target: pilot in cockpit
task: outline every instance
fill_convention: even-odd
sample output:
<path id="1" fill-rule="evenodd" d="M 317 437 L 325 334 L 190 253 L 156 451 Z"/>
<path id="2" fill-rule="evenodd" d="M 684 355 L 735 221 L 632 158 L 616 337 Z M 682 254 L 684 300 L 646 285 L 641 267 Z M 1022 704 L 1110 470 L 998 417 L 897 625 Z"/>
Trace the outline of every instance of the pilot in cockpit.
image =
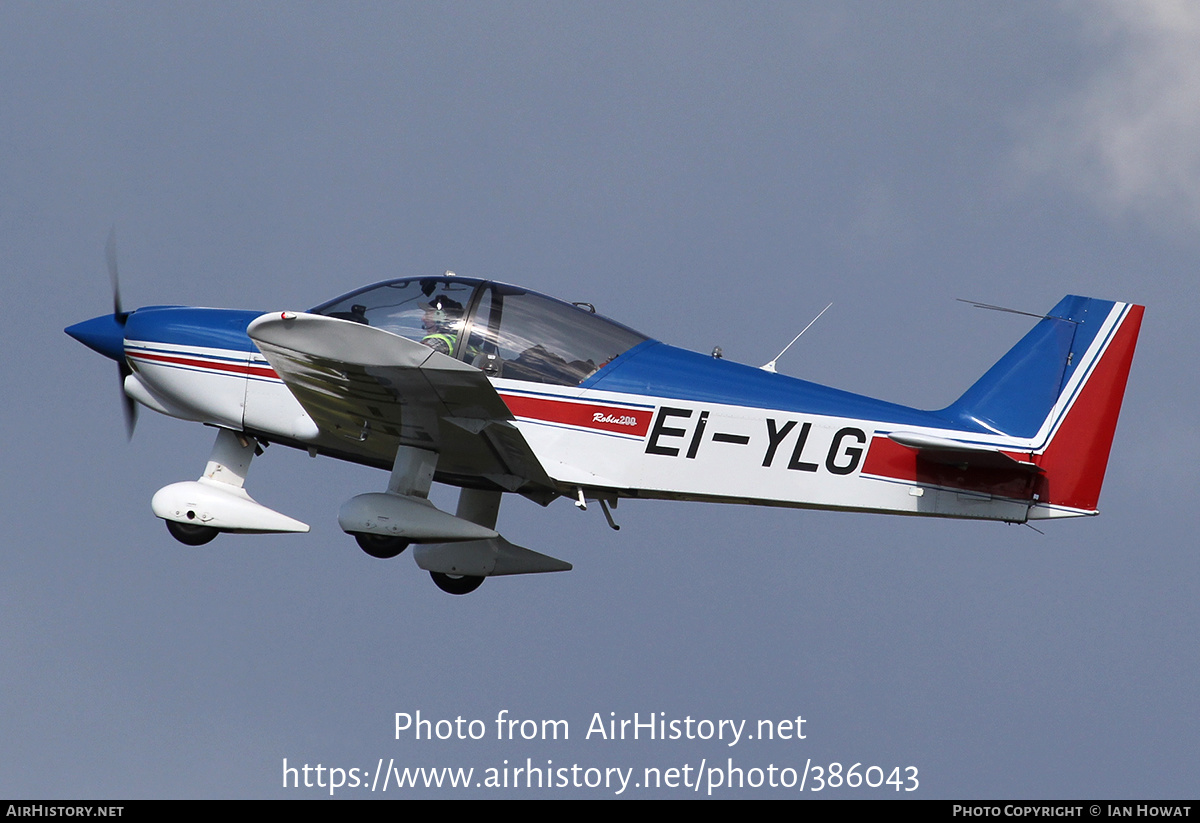
<path id="1" fill-rule="evenodd" d="M 428 302 L 419 304 L 424 311 L 422 322 L 426 334 L 419 342 L 437 351 L 451 357 L 455 356 L 455 345 L 462 322 L 464 312 L 462 304 L 444 295 L 437 295 Z"/>

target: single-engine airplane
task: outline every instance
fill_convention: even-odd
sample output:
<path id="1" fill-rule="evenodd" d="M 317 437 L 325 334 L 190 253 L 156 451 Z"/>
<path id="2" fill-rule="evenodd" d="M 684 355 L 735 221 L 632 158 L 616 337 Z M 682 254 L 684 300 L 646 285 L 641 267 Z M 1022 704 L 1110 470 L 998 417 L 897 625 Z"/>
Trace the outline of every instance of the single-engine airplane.
<path id="1" fill-rule="evenodd" d="M 372 557 L 394 558 L 412 544 L 416 561 L 444 591 L 464 595 L 490 576 L 569 570 L 571 564 L 511 543 L 495 530 L 502 494 L 515 492 L 544 505 L 561 495 L 582 508 L 597 500 L 610 526 L 616 527 L 610 509 L 622 498 L 692 500 L 1002 521 L 1012 523 L 1095 514 L 1144 307 L 1068 295 L 952 405 L 934 412 L 908 408 L 663 344 L 598 314 L 589 304 L 563 302 L 513 285 L 455 275 L 412 277 L 370 285 L 300 313 L 163 306 L 122 311 L 110 243 L 115 311 L 69 327 L 66 333 L 119 364 L 130 428 L 137 405 L 218 429 L 211 455 L 200 479 L 168 485 L 153 495 L 152 508 L 174 537 L 190 546 L 206 543 L 219 533 L 306 533 L 308 525 L 257 503 L 243 487 L 251 460 L 272 442 L 391 471 L 386 490 L 358 495 L 341 506 L 338 523 Z M 455 514 L 439 510 L 427 498 L 433 481 L 461 487 Z"/>

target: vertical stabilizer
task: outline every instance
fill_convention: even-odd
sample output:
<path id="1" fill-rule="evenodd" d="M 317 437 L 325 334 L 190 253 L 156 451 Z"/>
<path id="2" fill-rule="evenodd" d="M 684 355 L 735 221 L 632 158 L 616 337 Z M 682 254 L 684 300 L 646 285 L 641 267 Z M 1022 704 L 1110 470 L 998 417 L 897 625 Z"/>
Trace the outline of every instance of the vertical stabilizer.
<path id="1" fill-rule="evenodd" d="M 1036 502 L 1029 517 L 1068 516 L 1095 512 L 1144 310 L 1142 306 L 1070 295 L 1058 303 L 1037 325 L 952 405 L 939 412 L 959 426 L 1010 437 L 1042 469 L 1035 488 Z"/>

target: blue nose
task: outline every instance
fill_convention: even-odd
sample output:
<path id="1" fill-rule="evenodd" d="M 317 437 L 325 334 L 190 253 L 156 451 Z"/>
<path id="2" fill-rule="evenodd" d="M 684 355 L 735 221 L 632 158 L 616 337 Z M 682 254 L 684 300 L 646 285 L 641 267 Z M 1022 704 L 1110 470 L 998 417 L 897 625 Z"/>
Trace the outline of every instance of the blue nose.
<path id="1" fill-rule="evenodd" d="M 95 317 L 66 328 L 66 333 L 93 350 L 120 363 L 124 361 L 124 334 L 126 314 L 109 314 Z"/>

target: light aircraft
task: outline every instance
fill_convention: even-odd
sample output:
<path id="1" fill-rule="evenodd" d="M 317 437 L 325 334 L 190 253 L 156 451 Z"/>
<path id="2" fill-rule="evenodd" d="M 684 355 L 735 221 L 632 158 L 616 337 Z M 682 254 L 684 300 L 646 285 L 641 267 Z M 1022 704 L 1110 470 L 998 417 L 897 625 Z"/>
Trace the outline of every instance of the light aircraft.
<path id="1" fill-rule="evenodd" d="M 308 525 L 257 503 L 243 487 L 252 459 L 271 443 L 390 470 L 386 490 L 359 494 L 340 507 L 339 524 L 372 557 L 391 558 L 413 545 L 416 563 L 446 592 L 465 595 L 490 576 L 569 570 L 569 563 L 508 542 L 495 529 L 502 494 L 515 492 L 544 505 L 557 498 L 598 502 L 610 526 L 620 498 L 691 500 L 1014 522 L 1094 515 L 1143 314 L 1142 306 L 1078 296 L 1065 297 L 959 399 L 938 412 L 910 408 L 803 381 L 758 368 L 671 347 L 597 314 L 589 304 L 569 304 L 513 285 L 452 275 L 405 278 L 374 284 L 298 313 L 158 306 L 122 311 L 110 240 L 114 311 L 66 328 L 67 334 L 118 363 L 131 431 L 136 405 L 217 428 L 214 447 L 200 479 L 168 485 L 153 495 L 152 509 L 178 541 L 199 546 L 219 534 L 307 532 Z M 455 514 L 439 510 L 427 498 L 433 481 L 461 487 Z"/>

